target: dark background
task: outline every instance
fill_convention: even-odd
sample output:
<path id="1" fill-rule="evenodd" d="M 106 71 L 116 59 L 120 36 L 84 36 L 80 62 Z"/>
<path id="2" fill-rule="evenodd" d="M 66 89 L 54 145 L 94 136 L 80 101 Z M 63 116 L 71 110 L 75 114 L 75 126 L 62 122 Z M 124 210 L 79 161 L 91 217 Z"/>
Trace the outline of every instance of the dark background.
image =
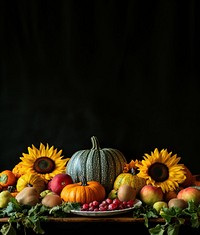
<path id="1" fill-rule="evenodd" d="M 143 153 L 151 153 L 156 147 L 160 150 L 166 148 L 181 157 L 181 163 L 185 163 L 195 174 L 199 173 L 200 94 L 198 81 L 199 75 L 199 66 L 198 62 L 199 52 L 199 0 L 183 1 L 168 0 L 164 1 L 111 1 L 107 0 L 99 1 L 38 1 L 31 0 L 27 1 L 0 1 L 0 56 L 1 60 L 0 85 L 0 169 L 12 169 L 24 152 L 27 153 L 27 148 L 33 144 L 39 148 L 40 143 L 54 145 L 58 150 L 62 149 L 64 157 L 70 157 L 75 151 L 92 148 L 90 137 L 94 134 L 99 140 L 101 148 L 110 147 L 118 149 L 123 152 L 128 161 L 132 159 L 142 159 Z"/>

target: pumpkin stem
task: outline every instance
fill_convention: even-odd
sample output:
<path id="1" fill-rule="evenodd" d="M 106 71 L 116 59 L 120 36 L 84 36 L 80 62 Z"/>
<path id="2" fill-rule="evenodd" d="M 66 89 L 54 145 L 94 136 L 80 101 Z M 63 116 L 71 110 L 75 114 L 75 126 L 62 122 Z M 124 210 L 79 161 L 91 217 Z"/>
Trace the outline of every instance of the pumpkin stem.
<path id="1" fill-rule="evenodd" d="M 99 142 L 96 136 L 92 136 L 91 138 L 92 144 L 92 149 L 94 150 L 95 149 L 99 149 L 100 150 L 101 149 L 99 143 Z"/>
<path id="2" fill-rule="evenodd" d="M 79 177 L 81 178 L 81 186 L 87 186 L 88 185 L 87 182 L 86 177 L 84 176 Z"/>

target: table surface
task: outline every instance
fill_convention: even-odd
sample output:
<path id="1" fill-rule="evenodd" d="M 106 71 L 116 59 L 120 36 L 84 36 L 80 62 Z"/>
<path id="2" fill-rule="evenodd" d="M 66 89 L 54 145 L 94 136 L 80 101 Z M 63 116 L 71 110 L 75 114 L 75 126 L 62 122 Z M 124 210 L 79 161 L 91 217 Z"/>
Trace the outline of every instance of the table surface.
<path id="1" fill-rule="evenodd" d="M 124 233 L 124 230 L 140 231 L 141 234 L 146 235 L 150 234 L 147 227 L 145 227 L 144 222 L 145 222 L 144 218 L 133 218 L 131 213 L 126 213 L 126 214 L 107 217 L 89 217 L 77 215 L 69 215 L 68 217 L 62 218 L 49 217 L 47 221 L 43 222 L 41 225 L 44 230 L 46 234 L 51 235 L 49 234 L 55 235 L 59 231 L 59 235 L 65 235 L 66 233 L 71 234 L 75 234 L 81 231 L 90 235 L 94 235 L 94 232 L 99 231 L 105 231 L 108 233 L 114 233 L 118 234 L 120 233 Z M 182 226 L 179 234 L 184 235 L 192 234 L 195 235 L 200 235 L 200 228 L 196 229 L 197 228 L 191 228 L 191 226 L 186 224 Z M 166 223 L 162 218 L 157 218 L 155 219 L 153 218 L 148 220 L 154 228 L 158 224 Z M 8 218 L 0 218 L 0 223 L 2 224 L 8 222 Z M 37 235 L 33 231 L 29 230 L 29 235 Z M 24 230 L 20 233 L 19 230 L 17 234 L 24 234 Z"/>
<path id="2" fill-rule="evenodd" d="M 94 223 L 98 222 L 102 223 L 107 222 L 112 223 L 144 223 L 144 218 L 133 218 L 130 214 L 126 214 L 126 215 L 115 216 L 105 217 L 93 217 L 79 216 L 71 215 L 68 217 L 61 218 L 49 217 L 47 221 L 47 222 L 72 223 Z M 158 219 L 150 219 L 149 221 L 157 223 L 161 223 L 165 221 L 161 218 L 156 218 Z M 7 220 L 10 219 L 6 217 L 4 218 L 0 218 L 0 223 L 4 223 L 9 221 Z"/>

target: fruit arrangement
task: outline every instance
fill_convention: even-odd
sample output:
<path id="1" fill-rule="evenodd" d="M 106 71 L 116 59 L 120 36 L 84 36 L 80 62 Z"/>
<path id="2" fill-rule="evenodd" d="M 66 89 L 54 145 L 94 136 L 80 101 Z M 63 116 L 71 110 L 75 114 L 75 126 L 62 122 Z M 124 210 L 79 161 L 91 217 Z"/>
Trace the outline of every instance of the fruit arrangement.
<path id="1" fill-rule="evenodd" d="M 72 209 L 88 211 L 100 211 L 121 210 L 132 207 L 133 217 L 144 217 L 146 222 L 150 218 L 156 218 L 161 217 L 168 222 L 164 225 L 156 228 L 155 231 L 167 230 L 169 226 L 176 228 L 181 225 L 179 218 L 192 215 L 192 226 L 200 227 L 200 176 L 192 174 L 188 167 L 180 163 L 181 158 L 165 149 L 160 151 L 156 148 L 151 154 L 144 154 L 143 160 L 133 159 L 128 163 L 125 157 L 119 150 L 111 148 L 100 148 L 98 140 L 95 136 L 91 136 L 92 148 L 75 152 L 71 158 L 64 158 L 61 152 L 53 147 L 46 146 L 41 143 L 39 150 L 33 145 L 28 148 L 28 153 L 23 153 L 19 163 L 12 169 L 6 169 L 0 173 L 0 217 L 12 217 L 12 221 L 16 221 L 25 220 L 30 216 L 32 220 L 36 218 L 41 221 L 52 212 L 55 217 L 64 216 L 69 216 Z M 43 233 L 40 226 L 35 227 L 34 222 L 31 226 L 38 233 Z M 138 208 L 134 206 L 136 199 L 141 201 L 143 205 Z M 26 211 L 27 215 L 19 218 L 19 214 Z M 154 228 L 149 228 L 150 234 L 154 234 Z M 8 232 L 8 227 L 1 230 Z M 174 223 L 174 218 L 177 219 Z M 8 207 L 12 209 L 7 210 Z"/>

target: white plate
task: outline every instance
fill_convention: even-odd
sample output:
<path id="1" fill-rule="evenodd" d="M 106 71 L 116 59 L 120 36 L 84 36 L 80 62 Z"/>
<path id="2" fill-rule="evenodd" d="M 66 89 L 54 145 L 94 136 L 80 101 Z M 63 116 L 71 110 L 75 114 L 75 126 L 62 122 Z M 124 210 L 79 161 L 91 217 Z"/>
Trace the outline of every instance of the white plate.
<path id="1" fill-rule="evenodd" d="M 134 204 L 133 207 L 128 208 L 124 209 L 108 211 L 87 211 L 75 210 L 71 210 L 71 213 L 78 215 L 85 216 L 102 216 L 100 217 L 105 216 L 109 216 L 121 214 L 126 213 L 132 210 L 136 207 L 140 207 L 142 204 L 142 202 L 140 200 L 136 199 Z"/>

